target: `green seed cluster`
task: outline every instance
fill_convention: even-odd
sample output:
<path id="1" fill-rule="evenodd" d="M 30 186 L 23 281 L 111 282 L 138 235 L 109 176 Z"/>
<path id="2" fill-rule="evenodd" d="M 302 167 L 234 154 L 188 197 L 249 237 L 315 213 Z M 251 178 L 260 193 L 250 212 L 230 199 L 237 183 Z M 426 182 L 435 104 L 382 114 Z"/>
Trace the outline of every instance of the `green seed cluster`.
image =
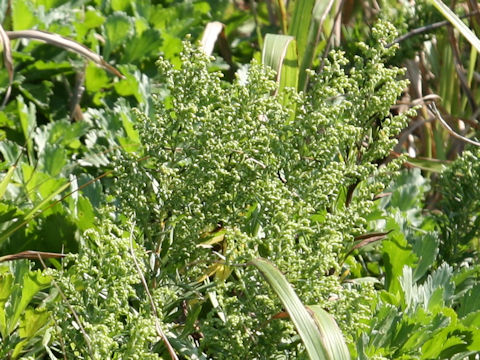
<path id="1" fill-rule="evenodd" d="M 282 105 L 282 95 L 274 95 L 277 86 L 272 72 L 255 63 L 251 64 L 247 74 L 230 84 L 221 80 L 221 73 L 209 70 L 210 59 L 186 42 L 180 69 L 163 59 L 158 64 L 163 77 L 156 97 L 154 117 L 137 112 L 138 128 L 142 144 L 139 152 L 119 153 L 116 158 L 116 195 L 124 216 L 137 224 L 137 241 L 151 252 L 151 260 L 146 272 L 149 281 L 155 283 L 154 296 L 164 323 L 176 334 L 176 341 L 190 351 L 194 348 L 215 359 L 300 358 L 302 349 L 290 322 L 271 319 L 283 309 L 257 271 L 244 265 L 253 258 L 261 256 L 270 259 L 284 272 L 305 304 L 320 304 L 331 312 L 348 337 L 356 333 L 365 318 L 371 315 L 368 304 L 375 292 L 370 285 L 357 286 L 340 281 L 341 260 L 353 243 L 354 237 L 365 233 L 375 195 L 380 194 L 399 165 L 398 161 L 386 162 L 397 135 L 406 122 L 406 115 L 392 116 L 389 109 L 406 86 L 401 69 L 384 67 L 383 63 L 395 50 L 383 47 L 394 38 L 394 28 L 381 22 L 371 31 L 376 45 L 358 44 L 358 57 L 349 62 L 341 52 L 333 52 L 320 73 L 312 76 L 311 87 L 306 93 L 289 93 L 290 105 Z M 76 272 L 104 279 L 81 293 L 86 299 L 79 299 L 78 312 L 87 312 L 82 306 L 98 306 L 99 322 L 88 319 L 89 328 L 106 357 L 115 346 L 126 346 L 136 339 L 136 348 L 145 349 L 154 332 L 153 322 L 142 324 L 142 341 L 137 336 L 131 313 L 125 310 L 121 326 L 117 318 L 128 306 L 127 299 L 135 296 L 134 286 L 140 283 L 125 247 L 124 234 L 113 236 L 108 227 L 91 238 L 101 238 L 94 251 L 109 257 L 108 263 L 103 263 L 98 254 L 86 254 L 75 262 Z M 187 312 L 200 308 L 193 327 L 198 335 L 195 339 L 178 310 L 183 305 Z M 176 294 L 165 309 L 161 294 Z M 108 335 L 110 330 L 125 337 L 125 344 Z M 98 300 L 103 291 L 110 300 Z M 91 283 L 88 279 L 78 279 L 79 284 Z M 72 344 L 82 339 L 70 339 Z M 207 282 L 214 283 L 204 290 Z"/>

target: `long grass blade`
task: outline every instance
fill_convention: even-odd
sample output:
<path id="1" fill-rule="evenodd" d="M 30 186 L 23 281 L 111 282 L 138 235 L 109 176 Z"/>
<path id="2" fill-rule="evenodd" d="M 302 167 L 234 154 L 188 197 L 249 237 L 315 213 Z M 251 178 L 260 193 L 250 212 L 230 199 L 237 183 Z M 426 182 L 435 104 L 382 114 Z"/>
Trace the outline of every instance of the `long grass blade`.
<path id="1" fill-rule="evenodd" d="M 277 77 L 277 81 L 279 84 L 278 90 L 280 91 L 287 87 L 291 87 L 297 89 L 298 83 L 298 66 L 296 42 L 293 36 L 284 35 L 266 34 L 262 55 L 262 63 L 270 67 L 276 71 Z"/>
<path id="2" fill-rule="evenodd" d="M 298 58 L 302 60 L 307 44 L 308 40 L 308 36 L 311 23 L 313 10 L 315 5 L 316 0 L 297 0 L 295 3 L 293 13 L 288 31 L 288 34 L 292 36 L 296 39 L 297 43 L 298 51 Z M 324 0 L 318 0 L 324 3 Z"/>
<path id="3" fill-rule="evenodd" d="M 350 359 L 349 351 L 342 333 L 332 316 L 319 305 L 306 306 L 311 313 L 322 335 L 323 343 L 329 354 L 331 359 L 339 360 Z"/>
<path id="4" fill-rule="evenodd" d="M 329 318 L 324 318 L 324 314 L 316 314 L 320 319 L 315 319 L 304 306 L 283 274 L 270 262 L 261 258 L 251 260 L 250 264 L 256 266 L 274 291 L 279 297 L 294 324 L 305 346 L 307 352 L 311 360 L 335 360 L 350 359 L 344 352 L 344 341 L 343 345 L 336 343 L 340 338 L 338 333 L 326 334 L 332 332 L 339 332 L 338 328 L 332 326 L 333 319 Z"/>

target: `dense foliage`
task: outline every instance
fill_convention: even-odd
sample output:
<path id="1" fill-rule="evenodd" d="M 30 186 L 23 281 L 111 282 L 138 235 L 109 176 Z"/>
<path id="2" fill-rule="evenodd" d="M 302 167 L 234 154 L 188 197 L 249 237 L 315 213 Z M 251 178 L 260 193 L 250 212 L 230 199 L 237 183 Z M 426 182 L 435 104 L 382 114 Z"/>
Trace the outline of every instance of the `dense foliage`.
<path id="1" fill-rule="evenodd" d="M 5 66 L 0 73 L 0 89 L 6 96 L 0 112 L 0 263 L 0 358 L 9 359 L 298 359 L 331 358 L 381 359 L 477 359 L 480 352 L 480 269 L 478 265 L 480 153 L 476 147 L 463 149 L 477 129 L 476 51 L 443 23 L 421 28 L 406 40 L 396 36 L 441 19 L 438 1 L 415 1 L 413 6 L 387 2 L 364 9 L 354 2 L 299 1 L 292 3 L 209 1 L 37 1 L 0 2 L 1 22 L 0 34 Z M 313 350 L 299 321 L 307 317 L 323 344 Z M 440 111 L 450 124 L 450 128 L 431 122 L 440 115 L 424 104 L 441 94 Z M 465 21 L 476 30 L 475 6 L 470 3 Z M 47 43 L 31 42 L 27 28 L 51 32 L 32 32 Z M 212 42 L 212 28 L 201 35 L 206 24 L 221 25 Z M 206 55 L 207 43 L 216 44 L 215 56 Z M 265 37 L 265 33 L 282 33 L 291 37 Z M 469 60 L 469 67 L 463 71 L 461 62 Z M 285 302 L 297 293 L 300 300 Z M 468 6 L 455 10 L 464 15 Z"/>
<path id="2" fill-rule="evenodd" d="M 339 260 L 353 242 L 353 237 L 364 233 L 375 195 L 379 194 L 397 166 L 394 162 L 381 167 L 374 162 L 387 157 L 394 135 L 405 125 L 406 117 L 390 117 L 387 110 L 406 84 L 396 80 L 400 70 L 384 68 L 379 61 L 385 53 L 381 45 L 388 39 L 382 38 L 374 49 L 360 43 L 363 54 L 346 74 L 342 68 L 347 63 L 340 53 L 334 54 L 321 75 L 312 80 L 316 84 L 309 93 L 296 99 L 296 113 L 292 114 L 271 95 L 276 86 L 270 75 L 253 63 L 246 75 L 228 86 L 222 86 L 218 73 L 209 72 L 205 56 L 188 48 L 183 55 L 181 69 L 175 70 L 167 61 L 159 62 L 165 87 L 157 98 L 155 116 L 140 114 L 140 138 L 144 148 L 138 153 L 126 153 L 119 158 L 117 199 L 121 199 L 123 214 L 134 219 L 142 229 L 146 246 L 157 253 L 158 286 L 165 286 L 176 280 L 184 284 L 215 275 L 219 286 L 208 291 L 215 294 L 220 307 L 199 320 L 199 328 L 205 337 L 200 343 L 206 352 L 226 357 L 251 358 L 270 352 L 273 358 L 278 355 L 262 346 L 280 342 L 286 336 L 275 326 L 262 326 L 278 309 L 252 272 L 231 265 L 245 263 L 258 256 L 270 259 L 283 270 L 307 304 L 319 304 L 331 310 L 347 333 L 370 315 L 368 305 L 373 294 L 370 285 L 363 289 L 341 284 Z M 374 29 L 374 34 L 387 34 L 391 30 L 384 24 Z M 367 122 L 377 123 L 365 132 Z"/>

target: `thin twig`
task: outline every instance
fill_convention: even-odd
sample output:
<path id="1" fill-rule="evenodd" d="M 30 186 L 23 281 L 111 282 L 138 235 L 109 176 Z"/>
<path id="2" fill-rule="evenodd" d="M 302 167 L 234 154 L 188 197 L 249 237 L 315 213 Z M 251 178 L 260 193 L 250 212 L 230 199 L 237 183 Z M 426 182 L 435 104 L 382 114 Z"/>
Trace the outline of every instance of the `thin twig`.
<path id="1" fill-rule="evenodd" d="M 88 352 L 91 358 L 91 359 L 95 359 L 90 342 L 90 340 L 81 322 L 79 317 L 68 300 L 66 296 L 59 286 L 58 285 L 55 280 L 52 279 L 52 283 L 54 286 L 59 292 L 59 293 L 74 317 L 76 321 L 81 333 L 85 340 L 87 346 Z M 39 255 L 38 254 L 38 258 L 45 270 L 47 268 L 41 256 Z"/>
<path id="2" fill-rule="evenodd" d="M 429 32 L 439 28 L 447 25 L 451 23 L 447 20 L 443 20 L 432 24 L 427 25 L 414 29 L 407 33 L 397 38 L 391 43 L 386 46 L 388 48 L 409 38 L 420 34 L 425 32 Z M 474 11 L 464 15 L 459 16 L 460 20 L 461 19 L 474 16 L 480 13 L 478 11 Z"/>
<path id="3" fill-rule="evenodd" d="M 133 234 L 135 223 L 133 223 L 131 227 L 130 236 L 130 251 L 136 268 L 139 276 L 148 298 L 154 315 L 155 326 L 157 333 L 164 343 L 172 359 L 178 360 L 176 353 L 162 329 L 159 322 L 158 317 L 158 312 L 152 297 L 149 290 L 146 280 L 137 261 L 133 248 Z"/>
<path id="4" fill-rule="evenodd" d="M 436 103 L 432 103 L 428 105 L 428 107 L 446 130 L 454 137 L 463 141 L 470 144 L 480 147 L 480 142 L 475 141 L 465 137 L 455 132 L 442 117 L 435 104 Z"/>

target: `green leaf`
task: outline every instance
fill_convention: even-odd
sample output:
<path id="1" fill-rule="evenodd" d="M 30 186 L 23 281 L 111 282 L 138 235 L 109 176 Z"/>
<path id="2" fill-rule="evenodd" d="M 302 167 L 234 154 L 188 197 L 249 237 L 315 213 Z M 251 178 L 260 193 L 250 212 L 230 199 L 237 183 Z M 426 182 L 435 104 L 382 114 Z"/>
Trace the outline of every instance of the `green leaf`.
<path id="1" fill-rule="evenodd" d="M 7 319 L 7 334 L 11 334 L 14 329 L 16 328 L 21 316 L 37 292 L 50 286 L 51 277 L 43 275 L 40 270 L 31 271 L 27 261 L 19 261 L 15 263 L 15 280 L 14 289 L 10 295 L 9 304 L 6 311 Z"/>
<path id="2" fill-rule="evenodd" d="M 31 83 L 24 83 L 18 86 L 24 96 L 29 100 L 42 109 L 46 109 L 49 105 L 49 98 L 53 93 L 53 89 L 52 91 L 53 86 L 52 82 L 48 81 L 41 81 L 43 82 L 33 84 Z"/>
<path id="3" fill-rule="evenodd" d="M 413 275 L 415 281 L 417 281 L 423 277 L 427 272 L 430 268 L 434 262 L 438 253 L 439 240 L 437 233 L 427 233 L 415 242 L 413 246 L 413 250 L 418 258 L 418 263 Z"/>
<path id="4" fill-rule="evenodd" d="M 435 173 L 441 173 L 448 165 L 448 161 L 435 159 L 425 158 L 420 157 L 416 158 L 406 156 L 406 164 L 410 165 L 417 168 Z"/>
<path id="5" fill-rule="evenodd" d="M 330 0 L 316 0 L 313 8 L 310 26 L 308 32 L 305 47 L 301 53 L 299 50 L 299 60 L 300 64 L 299 77 L 299 90 L 305 90 L 308 78 L 306 70 L 310 68 L 313 60 L 318 43 L 320 34 L 324 21 L 334 2 Z M 303 1 L 301 0 L 296 2 L 298 4 Z M 302 39 L 304 35 L 302 32 Z M 301 20 L 305 22 L 305 19 Z M 301 30 L 304 30 L 302 26 Z"/>
<path id="6" fill-rule="evenodd" d="M 401 274 L 402 276 L 404 266 L 414 266 L 416 261 L 416 257 L 403 234 L 398 231 L 394 231 L 388 235 L 388 239 L 382 242 L 383 250 L 383 256 L 385 264 L 385 288 L 391 293 L 396 294 L 400 292 L 400 285 L 399 281 Z"/>
<path id="7" fill-rule="evenodd" d="M 298 297 L 290 284 L 282 273 L 270 262 L 262 258 L 258 258 L 251 261 L 250 263 L 258 268 L 266 280 L 278 296 L 285 307 L 299 334 L 304 344 L 310 359 L 349 359 L 348 353 L 345 354 L 344 349 L 345 344 L 338 335 L 338 327 L 333 327 L 334 321 L 330 317 L 320 312 L 314 312 L 318 318 L 314 319 L 309 313 Z M 317 325 L 317 321 L 321 323 L 321 328 Z"/>
<path id="8" fill-rule="evenodd" d="M 90 62 L 86 68 L 85 76 L 85 80 L 86 90 L 93 93 L 98 92 L 104 89 L 111 87 L 111 80 L 104 70 L 96 66 Z"/>
<path id="9" fill-rule="evenodd" d="M 311 22 L 313 10 L 315 6 L 316 0 L 296 0 L 294 9 L 293 13 L 288 31 L 288 34 L 293 36 L 297 42 L 298 54 L 298 58 L 302 60 L 308 42 L 308 38 Z M 324 0 L 319 2 L 325 2 Z"/>
<path id="10" fill-rule="evenodd" d="M 262 57 L 262 63 L 272 68 L 277 73 L 277 81 L 279 84 L 279 89 L 280 93 L 285 87 L 291 87 L 297 90 L 298 80 L 298 64 L 296 50 L 296 41 L 292 36 L 282 35 L 266 34 Z"/>
<path id="11" fill-rule="evenodd" d="M 108 17 L 104 25 L 105 29 L 105 39 L 106 41 L 103 55 L 105 59 L 109 58 L 111 53 L 117 49 L 121 45 L 126 43 L 128 38 L 133 34 L 133 24 L 129 17 L 125 13 L 117 12 L 112 15 Z"/>
<path id="12" fill-rule="evenodd" d="M 6 304 L 13 290 L 13 286 L 14 280 L 13 275 L 9 271 L 8 267 L 2 266 L 0 269 L 0 334 L 2 335 L 2 339 L 4 339 L 8 336 L 7 329 Z"/>
<path id="13" fill-rule="evenodd" d="M 20 337 L 25 338 L 30 338 L 35 336 L 40 329 L 48 323 L 49 317 L 50 315 L 45 308 L 36 309 L 32 309 L 28 308 L 24 312 L 20 321 L 19 332 Z"/>
<path id="14" fill-rule="evenodd" d="M 36 112 L 34 104 L 30 102 L 30 106 L 28 108 L 21 96 L 17 96 L 17 104 L 21 127 L 22 128 L 27 147 L 27 152 L 31 163 L 33 163 L 34 155 L 33 148 L 33 144 L 32 140 L 33 132 L 36 126 Z"/>
<path id="15" fill-rule="evenodd" d="M 307 308 L 313 311 L 314 318 L 317 325 L 324 337 L 323 342 L 332 359 L 350 359 L 349 351 L 342 333 L 332 316 L 319 305 L 309 305 Z"/>
<path id="16" fill-rule="evenodd" d="M 12 18 L 13 30 L 24 30 L 33 28 L 37 23 L 37 19 L 34 13 L 34 6 L 32 0 L 14 0 L 11 2 L 12 12 Z"/>
<path id="17" fill-rule="evenodd" d="M 81 41 L 86 35 L 89 30 L 101 26 L 105 21 L 105 17 L 97 10 L 90 9 L 83 12 L 79 12 L 77 15 L 77 21 L 73 22 L 77 33 L 77 40 Z"/>
<path id="18" fill-rule="evenodd" d="M 158 57 L 159 53 L 159 49 L 163 41 L 161 35 L 159 31 L 155 29 L 147 29 L 149 30 L 143 31 L 141 35 L 136 37 L 134 41 L 128 42 L 125 49 L 124 54 L 121 61 L 124 63 L 133 63 L 145 57 L 154 56 Z"/>

